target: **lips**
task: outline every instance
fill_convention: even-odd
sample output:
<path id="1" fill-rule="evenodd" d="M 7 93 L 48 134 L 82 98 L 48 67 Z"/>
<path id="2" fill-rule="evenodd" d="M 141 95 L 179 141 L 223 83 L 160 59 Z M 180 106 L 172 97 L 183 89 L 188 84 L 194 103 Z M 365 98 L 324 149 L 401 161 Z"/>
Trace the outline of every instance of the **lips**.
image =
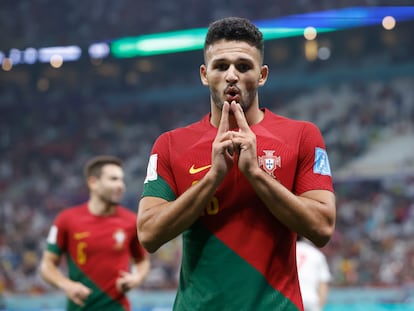
<path id="1" fill-rule="evenodd" d="M 230 101 L 234 101 L 238 102 L 240 98 L 240 91 L 237 87 L 233 86 L 231 86 L 226 88 L 224 93 L 225 93 L 226 100 L 230 102 Z"/>
<path id="2" fill-rule="evenodd" d="M 238 96 L 226 96 L 225 100 L 229 103 L 233 102 L 233 101 L 237 103 L 239 103 L 240 99 L 240 97 Z"/>

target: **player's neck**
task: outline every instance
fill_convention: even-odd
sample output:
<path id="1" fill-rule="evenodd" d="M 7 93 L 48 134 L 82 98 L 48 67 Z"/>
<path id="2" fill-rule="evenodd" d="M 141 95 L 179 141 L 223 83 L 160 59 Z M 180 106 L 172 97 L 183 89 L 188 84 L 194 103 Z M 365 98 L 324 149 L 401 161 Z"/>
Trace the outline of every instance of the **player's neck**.
<path id="1" fill-rule="evenodd" d="M 88 208 L 91 213 L 92 214 L 98 216 L 105 216 L 113 214 L 115 211 L 116 207 L 114 204 L 110 204 L 99 199 L 95 197 L 91 197 L 88 202 Z"/>

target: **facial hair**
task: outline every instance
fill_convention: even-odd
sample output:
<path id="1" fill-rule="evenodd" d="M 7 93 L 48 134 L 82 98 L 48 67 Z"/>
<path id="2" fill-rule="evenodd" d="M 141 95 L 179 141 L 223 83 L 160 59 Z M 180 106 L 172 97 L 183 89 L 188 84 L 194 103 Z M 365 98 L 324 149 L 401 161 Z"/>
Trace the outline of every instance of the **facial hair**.
<path id="1" fill-rule="evenodd" d="M 112 199 L 110 194 L 106 193 L 104 193 L 99 195 L 100 200 L 104 203 L 105 208 L 105 212 L 110 212 L 115 206 L 119 205 L 119 201 L 120 200 L 116 201 Z"/>
<path id="2" fill-rule="evenodd" d="M 247 96 L 244 96 L 242 92 L 240 91 L 239 90 L 240 99 L 238 103 L 240 104 L 244 112 L 248 111 L 249 109 L 252 105 L 256 97 L 257 91 L 257 89 L 256 89 L 249 92 L 247 92 Z M 223 107 L 224 103 L 223 96 L 224 98 L 225 94 L 221 95 L 219 91 L 210 87 L 211 98 L 216 106 L 221 111 Z"/>

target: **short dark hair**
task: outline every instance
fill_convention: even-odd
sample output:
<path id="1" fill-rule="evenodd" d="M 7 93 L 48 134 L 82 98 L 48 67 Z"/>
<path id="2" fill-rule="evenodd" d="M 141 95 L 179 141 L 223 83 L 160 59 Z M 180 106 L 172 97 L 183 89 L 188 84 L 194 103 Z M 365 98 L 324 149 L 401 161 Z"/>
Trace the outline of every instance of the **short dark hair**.
<path id="1" fill-rule="evenodd" d="M 84 175 L 85 179 L 87 179 L 92 176 L 94 176 L 98 178 L 101 176 L 103 166 L 109 164 L 113 164 L 118 166 L 122 168 L 123 164 L 122 160 L 117 157 L 109 155 L 100 155 L 92 158 L 85 164 L 84 169 Z"/>
<path id="2" fill-rule="evenodd" d="M 264 56 L 264 44 L 263 35 L 261 31 L 249 20 L 245 18 L 239 17 L 225 17 L 227 18 L 220 19 L 211 23 L 208 29 L 204 45 L 204 56 L 206 51 L 209 46 L 222 39 L 230 41 L 244 41 L 250 45 L 256 47 L 260 52 L 262 60 Z"/>

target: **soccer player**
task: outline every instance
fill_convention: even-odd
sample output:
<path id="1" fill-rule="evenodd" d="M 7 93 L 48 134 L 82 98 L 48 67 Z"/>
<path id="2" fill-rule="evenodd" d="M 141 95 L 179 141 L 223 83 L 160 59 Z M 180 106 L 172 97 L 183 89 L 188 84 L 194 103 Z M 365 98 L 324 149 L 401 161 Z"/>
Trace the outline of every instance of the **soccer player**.
<path id="1" fill-rule="evenodd" d="M 302 237 L 298 237 L 296 253 L 297 259 L 297 264 L 299 279 L 304 307 L 304 311 L 322 311 L 326 302 L 329 289 L 329 281 L 331 280 L 331 276 L 328 264 L 325 255 L 308 240 Z"/>
<path id="2" fill-rule="evenodd" d="M 90 194 L 89 200 L 81 205 L 66 209 L 57 216 L 47 238 L 47 248 L 44 252 L 40 266 L 40 272 L 45 281 L 64 291 L 68 299 L 67 310 L 96 310 L 103 311 L 130 310 L 130 304 L 126 296 L 126 292 L 142 283 L 149 271 L 150 265 L 148 253 L 139 243 L 136 231 L 136 213 L 118 205 L 125 190 L 124 176 L 121 159 L 111 156 L 98 156 L 93 158 L 85 165 L 84 172 Z M 67 277 L 59 267 L 62 255 L 65 255 L 68 269 Z"/>
<path id="3" fill-rule="evenodd" d="M 264 310 L 303 310 L 296 266 L 296 233 L 308 238 L 319 246 L 326 245 L 334 231 L 336 212 L 331 173 L 325 144 L 319 129 L 310 122 L 292 120 L 275 114 L 266 108 L 259 107 L 258 88 L 265 85 L 270 70 L 263 62 L 264 37 L 257 27 L 245 18 L 230 17 L 213 22 L 209 27 L 204 44 L 204 63 L 200 67 L 201 82 L 210 89 L 210 113 L 194 124 L 163 133 L 153 144 L 142 196 L 138 209 L 138 236 L 143 246 L 150 252 L 154 252 L 162 245 L 182 233 L 183 249 L 179 286 L 174 304 L 174 310 Z"/>

